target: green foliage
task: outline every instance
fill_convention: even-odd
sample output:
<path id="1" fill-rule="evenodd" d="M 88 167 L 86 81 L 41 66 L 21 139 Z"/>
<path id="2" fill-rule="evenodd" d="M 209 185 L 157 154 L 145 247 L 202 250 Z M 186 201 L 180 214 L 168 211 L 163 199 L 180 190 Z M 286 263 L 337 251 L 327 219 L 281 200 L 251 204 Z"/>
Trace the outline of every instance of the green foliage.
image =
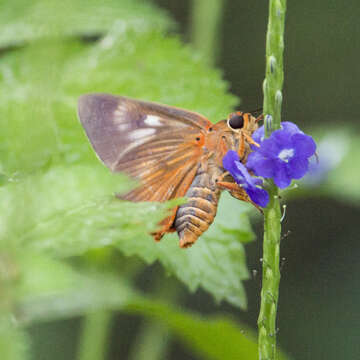
<path id="1" fill-rule="evenodd" d="M 9 99 L 2 104 L 7 115 L 7 132 L 2 133 L 4 158 L 3 171 L 8 174 L 31 172 L 28 176 L 23 175 L 17 184 L 5 188 L 3 206 L 8 209 L 6 233 L 14 231 L 26 246 L 49 251 L 56 256 L 68 256 L 77 255 L 89 249 L 113 244 L 127 255 L 138 254 L 148 262 L 160 260 L 170 272 L 174 273 L 194 290 L 200 285 L 212 292 L 219 301 L 224 298 L 237 305 L 245 306 L 245 295 L 239 280 L 248 277 L 244 263 L 239 262 L 239 258 L 245 259 L 242 246 L 236 235 L 241 234 L 247 241 L 251 235 L 248 224 L 244 221 L 244 227 L 232 233 L 231 228 L 237 228 L 240 217 L 234 221 L 225 216 L 216 222 L 211 232 L 195 248 L 184 252 L 178 248 L 174 237 L 164 241 L 159 245 L 155 244 L 147 234 L 156 227 L 156 223 L 163 217 L 163 206 L 152 204 L 134 204 L 121 202 L 114 198 L 103 198 L 129 188 L 129 183 L 119 176 L 111 175 L 96 159 L 76 119 L 76 99 L 81 93 L 100 90 L 131 95 L 138 93 L 140 97 L 152 99 L 196 109 L 207 104 L 208 98 L 221 96 L 224 86 L 216 73 L 210 73 L 197 59 L 193 60 L 188 48 L 183 49 L 177 40 L 164 38 L 159 32 L 152 32 L 145 35 L 130 31 L 128 40 L 113 33 L 107 35 L 102 42 L 88 48 L 75 42 L 68 44 L 42 42 L 11 54 L 5 60 L 3 74 L 7 71 L 12 74 L 11 80 L 4 79 Z M 214 106 L 208 108 L 207 112 L 215 118 L 220 118 L 219 101 L 213 101 Z M 43 57 L 38 58 L 36 54 L 45 52 L 44 48 L 53 55 L 51 64 L 43 63 Z M 150 67 L 145 63 L 135 68 L 139 56 L 152 59 Z M 225 235 L 222 242 L 218 241 L 224 231 L 215 225 L 225 221 Z M 225 214 L 231 208 L 242 207 L 232 200 L 226 207 Z M 19 217 L 18 205 L 26 200 L 26 205 Z M 224 102 L 232 103 L 233 98 L 223 94 Z M 117 68 L 128 70 L 114 77 Z M 184 89 L 196 89 L 196 97 Z M 208 97 L 208 85 L 214 90 Z M 29 117 L 33 120 L 28 130 Z M 111 46 L 102 46 L 110 40 Z M 176 71 L 181 65 L 184 72 Z"/>
<path id="2" fill-rule="evenodd" d="M 227 317 L 219 316 L 207 319 L 190 312 L 179 311 L 161 301 L 152 299 L 131 289 L 125 280 L 107 273 L 81 275 L 72 273 L 72 284 L 65 288 L 54 291 L 49 288 L 47 292 L 41 291 L 35 299 L 32 292 L 24 292 L 19 307 L 20 321 L 26 324 L 82 315 L 90 311 L 94 312 L 94 319 L 98 310 L 100 315 L 104 308 L 125 311 L 132 314 L 141 315 L 164 325 L 181 339 L 186 346 L 194 349 L 198 354 L 210 359 L 234 359 L 238 358 L 257 359 L 257 347 L 254 334 L 244 324 L 241 327 Z M 278 359 L 285 359 L 284 355 L 280 354 Z M 72 269 L 67 268 L 68 276 Z"/>
<path id="3" fill-rule="evenodd" d="M 243 244 L 253 239 L 244 205 L 225 195 L 220 204 L 219 214 L 211 228 L 190 250 L 180 250 L 176 235 L 167 236 L 159 243 L 155 243 L 149 234 L 170 208 L 184 200 L 177 200 L 164 204 L 123 202 L 117 199 L 113 194 L 125 192 L 135 185 L 121 174 L 112 174 L 96 158 L 77 119 L 76 100 L 82 93 L 99 91 L 125 95 L 179 106 L 201 112 L 214 121 L 224 118 L 238 100 L 226 93 L 227 86 L 221 79 L 219 72 L 208 67 L 203 60 L 174 37 L 165 37 L 165 31 L 171 24 L 168 18 L 146 2 L 123 1 L 3 1 L 0 6 L 0 46 L 9 48 L 1 54 L 0 73 L 1 96 L 0 101 L 1 122 L 0 143 L 0 306 L 6 315 L 12 314 L 23 324 L 78 315 L 99 309 L 120 309 L 131 312 L 131 299 L 141 313 L 150 317 L 150 303 L 129 287 L 125 269 L 111 269 L 111 275 L 99 274 L 92 276 L 83 265 L 83 259 L 89 259 L 89 251 L 105 249 L 118 250 L 126 256 L 135 255 L 148 264 L 159 261 L 169 275 L 175 275 L 193 291 L 201 287 L 213 295 L 217 301 L 225 300 L 236 306 L 246 308 L 246 298 L 242 281 L 248 277 Z M 226 335 L 228 327 L 224 325 L 222 333 L 215 331 L 215 324 L 199 319 L 192 324 L 188 314 L 173 313 L 174 323 L 168 325 L 181 335 L 180 327 L 194 326 L 199 328 L 199 335 L 194 341 L 186 340 L 191 346 L 208 355 L 217 351 L 205 348 L 206 325 L 213 327 L 213 337 Z M 4 317 L 0 319 L 0 325 L 14 341 L 9 359 L 24 359 L 27 341 L 19 330 Z M 232 324 L 228 330 L 244 341 L 241 334 Z M 160 319 L 163 309 L 151 308 Z M 2 352 L 6 344 L 0 344 Z"/>
<path id="4" fill-rule="evenodd" d="M 64 0 L 60 1 L 52 0 L 39 0 L 33 1 L 20 0 L 4 1 L 0 5 L 0 22 L 2 30 L 0 36 L 0 46 L 10 46 L 41 38 L 61 37 L 74 35 L 81 36 L 92 36 L 106 33 L 113 25 L 125 28 L 130 27 L 142 31 L 156 28 L 164 30 L 172 23 L 168 17 L 158 9 L 145 0 L 141 1 L 123 0 L 119 1 L 113 0 L 105 0 L 101 1 L 95 0 Z"/>
<path id="5" fill-rule="evenodd" d="M 23 297 L 19 310 L 22 315 L 22 321 L 26 323 L 81 315 L 93 311 L 100 310 L 105 307 L 122 310 L 134 314 L 142 315 L 165 325 L 183 341 L 185 345 L 195 349 L 200 355 L 204 355 L 210 359 L 232 359 L 245 357 L 251 359 L 257 359 L 257 349 L 253 334 L 245 327 L 240 328 L 232 321 L 224 317 L 217 317 L 210 319 L 203 318 L 193 313 L 179 311 L 160 301 L 153 300 L 133 291 L 125 283 L 110 275 L 94 274 L 80 279 L 76 274 L 72 287 L 55 293 L 45 294 L 34 299 Z"/>
<path id="6" fill-rule="evenodd" d="M 189 312 L 180 312 L 170 307 L 158 302 L 150 301 L 144 301 L 128 305 L 130 311 L 144 315 L 165 324 L 173 331 L 177 334 L 184 344 L 195 349 L 198 354 L 204 356 L 208 359 L 220 360 L 225 359 L 239 359 L 243 358 L 250 359 L 257 359 L 257 350 L 256 341 L 252 333 L 245 327 L 241 328 L 226 317 L 217 317 L 206 319 Z"/>

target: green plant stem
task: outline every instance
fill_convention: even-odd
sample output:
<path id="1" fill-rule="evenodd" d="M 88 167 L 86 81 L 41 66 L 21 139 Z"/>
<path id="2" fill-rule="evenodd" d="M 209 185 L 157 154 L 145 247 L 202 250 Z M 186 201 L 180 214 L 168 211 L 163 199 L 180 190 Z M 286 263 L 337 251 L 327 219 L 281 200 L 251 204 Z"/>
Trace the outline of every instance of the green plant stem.
<path id="1" fill-rule="evenodd" d="M 270 202 L 268 206 L 264 211 L 264 231 L 263 250 L 262 267 L 263 265 L 262 276 L 261 303 L 258 321 L 259 335 L 258 339 L 259 353 L 259 359 L 264 360 L 271 360 L 275 359 L 276 345 L 276 317 L 278 300 L 280 276 L 279 264 L 280 254 L 280 242 L 281 224 L 280 222 L 281 214 L 279 202 L 277 195 L 278 189 L 272 184 L 268 189 L 270 197 Z"/>
<path id="2" fill-rule="evenodd" d="M 194 47 L 203 54 L 210 64 L 215 64 L 219 50 L 220 28 L 222 17 L 224 4 L 225 0 L 192 0 L 191 29 L 191 41 Z"/>
<path id="3" fill-rule="evenodd" d="M 164 359 L 168 358 L 167 354 L 169 342 L 171 337 L 169 329 L 166 325 L 147 319 L 144 324 L 141 330 L 136 337 L 135 342 L 130 352 L 129 359 L 132 360 L 151 360 Z M 166 281 L 165 283 L 162 277 L 155 278 L 155 292 L 156 298 L 162 299 L 166 299 L 167 302 L 172 304 L 176 303 L 180 300 L 182 293 L 180 288 L 177 283 Z"/>
<path id="4" fill-rule="evenodd" d="M 108 335 L 110 328 L 110 324 L 112 316 L 112 312 L 108 310 L 99 310 L 92 313 L 87 314 L 84 320 L 82 335 L 79 347 L 79 350 L 77 358 L 79 360 L 101 360 L 105 359 L 107 345 Z"/>
<path id="5" fill-rule="evenodd" d="M 270 196 L 270 201 L 266 209 L 264 209 L 264 238 L 263 243 L 261 305 L 258 321 L 259 335 L 258 334 L 259 360 L 274 360 L 276 355 L 276 317 L 279 291 L 280 275 L 279 263 L 280 257 L 281 213 L 278 193 L 278 189 L 273 182 L 270 182 L 267 189 Z M 269 17 L 266 42 L 266 75 L 263 86 L 264 94 L 265 136 L 270 136 L 271 132 L 280 128 L 281 118 L 282 91 L 283 81 L 283 66 L 284 32 L 286 5 L 286 0 L 269 0 Z"/>
<path id="6" fill-rule="evenodd" d="M 286 0 L 269 0 L 269 16 L 266 40 L 266 76 L 263 84 L 264 100 L 263 106 L 265 118 L 265 133 L 267 137 L 270 136 L 271 132 L 280 128 L 281 116 L 283 77 L 284 77 L 283 66 L 284 32 L 286 5 Z"/>
<path id="7" fill-rule="evenodd" d="M 170 336 L 168 328 L 162 324 L 156 323 L 152 321 L 146 321 L 143 326 L 140 334 L 136 336 L 135 344 L 130 351 L 132 351 L 129 359 L 134 360 L 153 360 L 162 359 L 166 358 L 166 354 L 169 340 Z"/>

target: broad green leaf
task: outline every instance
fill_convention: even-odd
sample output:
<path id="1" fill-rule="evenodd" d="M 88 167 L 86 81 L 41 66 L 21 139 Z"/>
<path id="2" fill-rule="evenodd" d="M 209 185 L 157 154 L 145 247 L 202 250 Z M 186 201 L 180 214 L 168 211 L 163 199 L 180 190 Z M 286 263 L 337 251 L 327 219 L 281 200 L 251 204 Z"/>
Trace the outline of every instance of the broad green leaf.
<path id="1" fill-rule="evenodd" d="M 219 206 L 218 214 L 209 230 L 200 237 L 194 246 L 185 250 L 178 248 L 178 239 L 176 235 L 168 235 L 158 244 L 147 243 L 141 244 L 137 247 L 132 247 L 127 244 L 121 249 L 127 254 L 139 254 L 148 260 L 152 253 L 155 259 L 160 261 L 170 274 L 174 274 L 194 292 L 199 286 L 211 293 L 217 301 L 225 300 L 235 305 L 246 309 L 246 295 L 241 281 L 248 278 L 244 248 L 241 242 L 241 238 L 248 239 L 253 237 L 247 218 L 244 216 L 245 206 L 229 196 L 228 194 L 224 194 Z M 240 231 L 235 231 L 231 220 L 235 220 Z"/>
<path id="2" fill-rule="evenodd" d="M 84 165 L 64 167 L 51 167 L 48 171 L 35 174 L 27 177 L 16 183 L 11 183 L 0 188 L 0 211 L 2 215 L 0 219 L 0 244 L 3 249 L 13 245 L 15 246 L 38 247 L 39 242 L 41 242 L 40 250 L 55 246 L 59 252 L 57 256 L 61 256 L 68 251 L 73 255 L 79 252 L 78 247 L 82 243 L 74 241 L 72 237 L 68 237 L 65 233 L 67 229 L 67 219 L 72 219 L 72 213 L 76 214 L 77 208 L 82 207 L 85 213 L 87 206 L 97 206 L 101 201 L 105 203 L 107 198 L 114 199 L 114 191 L 121 192 L 129 188 L 129 182 L 120 176 L 113 176 L 101 165 L 98 169 Z M 52 242 L 51 237 L 57 232 L 63 233 L 62 237 L 63 241 L 56 246 L 56 237 Z M 91 247 L 90 239 L 87 243 L 86 250 Z M 56 227 L 57 220 L 64 229 Z M 101 207 L 97 210 L 101 215 Z"/>
<path id="3" fill-rule="evenodd" d="M 3 198 L 0 208 L 4 214 L 1 239 L 15 238 L 18 245 L 27 249 L 45 252 L 57 257 L 80 255 L 91 249 L 112 245 L 127 255 L 137 255 L 149 263 L 159 260 L 170 274 L 174 274 L 194 291 L 200 286 L 214 295 L 218 301 L 224 299 L 237 306 L 246 307 L 246 297 L 241 281 L 248 277 L 245 261 L 245 256 L 241 238 L 248 240 L 253 236 L 248 221 L 244 214 L 244 206 L 236 200 L 225 195 L 220 203 L 219 213 L 210 229 L 202 236 L 192 248 L 185 250 L 179 248 L 177 235 L 167 236 L 159 243 L 154 242 L 149 233 L 156 229 L 156 224 L 162 219 L 169 204 L 140 203 L 129 203 L 120 201 L 114 197 L 103 197 L 111 188 L 121 190 L 121 178 L 108 174 L 105 170 L 94 173 L 91 168 L 83 166 L 74 166 L 69 169 L 53 167 L 43 175 L 34 176 L 18 184 L 2 188 Z M 240 230 L 234 230 L 234 222 Z M 27 204 L 19 211 L 18 207 Z M 5 248 L 7 243 L 2 243 Z"/>
<path id="4" fill-rule="evenodd" d="M 177 37 L 165 37 L 160 31 L 150 31 L 145 34 L 140 34 L 131 30 L 124 32 L 115 27 L 105 38 L 87 51 L 70 60 L 63 76 L 64 86 L 68 95 L 74 99 L 82 93 L 95 92 L 107 92 L 177 106 L 204 114 L 212 121 L 216 122 L 226 117 L 238 100 L 232 95 L 226 93 L 227 85 L 221 78 L 219 71 L 210 68 L 202 58 L 188 47 L 182 44 Z"/>
<path id="5" fill-rule="evenodd" d="M 166 237 L 157 245 L 149 235 L 170 205 L 148 204 L 134 204 L 118 201 L 113 192 L 123 192 L 131 186 L 124 178 L 111 174 L 96 158 L 76 117 L 76 100 L 81 93 L 98 91 L 126 95 L 183 107 L 203 113 L 213 121 L 222 120 L 231 110 L 237 99 L 226 93 L 226 84 L 221 79 L 219 72 L 210 68 L 195 54 L 177 39 L 164 36 L 163 32 L 153 28 L 142 31 L 122 26 L 121 22 L 116 22 L 101 41 L 88 45 L 72 39 L 42 40 L 7 54 L 0 65 L 0 85 L 5 95 L 0 100 L 1 121 L 0 148 L 0 171 L 8 179 L 0 189 L 0 206 L 5 216 L 1 218 L 0 241 L 4 246 L 11 238 L 13 245 L 59 257 L 79 255 L 93 248 L 112 246 L 127 255 L 137 255 L 149 264 L 159 260 L 170 274 L 174 274 L 194 292 L 199 286 L 212 293 L 218 301 L 224 299 L 237 306 L 246 307 L 246 299 L 242 283 L 248 276 L 242 242 L 252 240 L 252 233 L 244 212 L 245 206 L 226 197 L 221 201 L 219 214 L 210 229 L 191 250 L 180 250 L 176 235 Z M 66 8 L 59 6 L 59 14 Z"/>
<path id="6" fill-rule="evenodd" d="M 78 139 L 82 137 L 82 132 L 76 117 L 76 112 L 73 107 L 70 111 L 65 105 L 65 99 L 61 81 L 64 65 L 72 55 L 85 47 L 77 42 L 52 41 L 54 42 L 41 42 L 21 50 L 10 53 L 2 58 L 0 65 L 0 88 L 3 95 L 0 100 L 1 123 L 0 142 L 0 171 L 10 178 L 18 178 L 27 173 L 33 173 L 41 169 L 48 169 L 55 164 L 72 164 L 87 157 L 96 157 L 87 151 L 87 143 Z M 47 61 L 50 56 L 52 61 Z"/>
<path id="7" fill-rule="evenodd" d="M 149 1 L 115 0 L 64 0 L 60 1 L 54 0 L 3 0 L 0 4 L 0 47 L 23 43 L 40 38 L 77 35 L 78 36 L 96 36 L 104 34 L 115 25 L 124 29 L 131 28 L 137 31 L 146 31 L 151 28 L 165 29 L 172 23 L 160 9 L 156 9 Z"/>

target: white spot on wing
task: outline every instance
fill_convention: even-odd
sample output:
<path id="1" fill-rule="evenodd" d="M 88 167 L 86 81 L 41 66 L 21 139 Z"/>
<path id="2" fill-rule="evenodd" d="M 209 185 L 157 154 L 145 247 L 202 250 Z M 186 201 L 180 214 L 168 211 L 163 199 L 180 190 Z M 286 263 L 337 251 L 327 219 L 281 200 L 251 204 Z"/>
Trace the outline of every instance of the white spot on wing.
<path id="1" fill-rule="evenodd" d="M 122 115 L 122 111 L 119 110 L 121 109 L 116 109 L 114 112 L 115 117 L 120 117 Z"/>
<path id="2" fill-rule="evenodd" d="M 156 133 L 155 129 L 149 128 L 145 128 L 147 129 L 138 129 L 133 131 L 129 133 L 129 139 L 133 141 L 140 139 L 144 137 L 150 136 Z"/>
<path id="3" fill-rule="evenodd" d="M 116 124 L 120 124 L 126 121 L 126 115 L 127 111 L 126 106 L 124 106 L 120 105 L 114 112 L 114 121 Z"/>
<path id="4" fill-rule="evenodd" d="M 161 126 L 162 124 L 159 117 L 154 115 L 149 115 L 145 118 L 144 123 L 150 126 Z"/>
<path id="5" fill-rule="evenodd" d="M 119 123 L 121 124 L 117 124 L 117 129 L 122 132 L 125 132 L 129 130 L 130 128 L 131 130 L 131 124 L 125 123 Z"/>

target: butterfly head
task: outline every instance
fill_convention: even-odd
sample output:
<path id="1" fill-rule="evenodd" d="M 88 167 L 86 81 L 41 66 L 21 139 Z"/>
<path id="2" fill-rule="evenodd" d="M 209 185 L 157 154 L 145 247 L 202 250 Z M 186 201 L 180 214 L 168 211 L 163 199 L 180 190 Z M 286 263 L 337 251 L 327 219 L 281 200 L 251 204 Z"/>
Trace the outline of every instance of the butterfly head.
<path id="1" fill-rule="evenodd" d="M 261 120 L 261 117 L 256 118 L 250 113 L 238 111 L 230 114 L 229 115 L 226 120 L 223 120 L 217 123 L 214 127 L 216 138 L 214 142 L 216 150 L 216 161 L 220 164 L 222 164 L 222 159 L 228 150 L 233 150 L 239 153 L 240 159 L 246 159 L 247 155 L 250 151 L 250 146 L 253 142 L 252 137 L 253 132 L 258 128 L 258 121 Z"/>
<path id="2" fill-rule="evenodd" d="M 228 118 L 227 119 L 227 124 L 228 128 L 237 133 L 244 132 L 250 133 L 250 135 L 256 130 L 258 126 L 257 123 L 260 119 L 260 117 L 256 118 L 250 113 L 246 113 L 239 111 L 229 114 Z"/>

